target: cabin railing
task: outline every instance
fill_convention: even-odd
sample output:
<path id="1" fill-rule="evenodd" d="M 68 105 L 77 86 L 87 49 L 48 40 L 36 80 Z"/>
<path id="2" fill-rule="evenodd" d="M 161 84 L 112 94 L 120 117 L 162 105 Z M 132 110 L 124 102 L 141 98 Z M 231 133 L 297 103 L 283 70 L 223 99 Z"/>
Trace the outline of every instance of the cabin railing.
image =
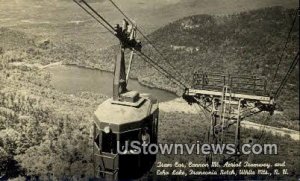
<path id="1" fill-rule="evenodd" d="M 234 75 L 230 74 L 224 75 L 226 74 L 210 73 L 202 72 L 198 72 L 194 74 L 193 79 L 193 84 L 192 88 L 197 89 L 203 90 L 222 91 L 223 87 L 225 86 L 229 86 L 231 90 L 235 93 L 244 93 L 256 95 L 266 95 L 268 94 L 267 89 L 267 81 L 264 77 L 252 76 Z"/>

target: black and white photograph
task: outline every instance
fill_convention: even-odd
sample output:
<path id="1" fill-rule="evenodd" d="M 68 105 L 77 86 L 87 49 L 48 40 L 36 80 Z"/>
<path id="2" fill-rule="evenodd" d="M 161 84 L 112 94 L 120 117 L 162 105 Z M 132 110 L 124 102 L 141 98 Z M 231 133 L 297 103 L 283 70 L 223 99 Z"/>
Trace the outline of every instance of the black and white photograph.
<path id="1" fill-rule="evenodd" d="M 300 181 L 300 170 L 299 73 L 299 0 L 70 0 L 0 0 L 0 181 L 164 181 L 265 180 Z"/>

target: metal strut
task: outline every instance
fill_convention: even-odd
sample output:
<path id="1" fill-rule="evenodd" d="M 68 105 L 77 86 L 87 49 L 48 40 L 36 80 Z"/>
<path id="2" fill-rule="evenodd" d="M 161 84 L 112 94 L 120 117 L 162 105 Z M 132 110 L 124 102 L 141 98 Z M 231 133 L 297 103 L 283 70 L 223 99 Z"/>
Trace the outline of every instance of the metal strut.
<path id="1" fill-rule="evenodd" d="M 235 153 L 232 155 L 227 155 L 219 160 L 221 165 L 229 161 L 238 161 L 240 156 L 241 128 L 241 121 L 245 118 L 263 111 L 273 112 L 275 108 L 275 103 L 274 98 L 267 94 L 266 93 L 266 83 L 263 78 L 252 76 L 251 77 L 231 75 L 228 76 L 216 74 L 196 74 L 194 76 L 195 85 L 191 89 L 186 89 L 183 98 L 190 104 L 195 103 L 205 108 L 211 113 L 210 122 L 210 128 L 208 131 L 208 135 L 207 139 L 209 144 L 225 143 L 229 142 L 224 132 L 232 125 L 236 124 L 234 135 Z M 214 155 L 210 154 L 205 158 L 211 169 Z"/>
<path id="2" fill-rule="evenodd" d="M 240 120 L 241 122 L 240 117 L 240 112 L 242 99 L 240 99 L 238 103 L 237 116 L 236 130 L 235 133 L 235 143 L 236 149 L 235 147 L 236 153 L 235 151 L 236 157 L 236 162 L 238 162 L 239 158 L 238 158 L 240 154 L 240 129 L 241 127 Z"/>
<path id="3" fill-rule="evenodd" d="M 141 43 L 135 39 L 136 37 L 136 26 L 134 25 L 129 25 L 129 24 L 124 18 L 122 28 L 121 26 L 117 24 L 114 29 L 116 37 L 119 39 L 120 43 L 120 51 L 118 55 L 117 56 L 115 63 L 114 75 L 113 86 L 113 100 L 116 101 L 122 101 L 120 95 L 126 92 L 127 92 L 127 87 L 132 60 L 134 55 L 134 51 L 140 51 L 141 49 Z M 129 66 L 126 74 L 125 68 L 125 50 L 130 48 L 131 52 L 129 63 Z"/>

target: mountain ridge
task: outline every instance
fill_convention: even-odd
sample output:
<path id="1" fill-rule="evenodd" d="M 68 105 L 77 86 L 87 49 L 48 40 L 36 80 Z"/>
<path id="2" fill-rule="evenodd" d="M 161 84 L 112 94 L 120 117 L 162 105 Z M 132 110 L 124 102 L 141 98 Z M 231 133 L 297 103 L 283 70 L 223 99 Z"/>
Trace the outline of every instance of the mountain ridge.
<path id="1" fill-rule="evenodd" d="M 280 7 L 272 7 L 225 16 L 198 15 L 186 17 L 171 23 L 155 31 L 148 37 L 167 59 L 166 61 L 153 52 L 155 52 L 148 44 L 144 44 L 142 51 L 146 54 L 150 56 L 162 66 L 168 69 L 174 76 L 177 73 L 167 64 L 172 64 L 180 74 L 177 76 L 191 85 L 194 72 L 201 71 L 230 74 L 251 75 L 266 77 L 269 83 L 271 82 L 275 73 L 276 65 L 279 59 L 281 53 L 295 13 L 295 9 L 287 9 Z M 174 91 L 178 91 L 177 85 L 171 82 L 138 57 L 134 61 L 132 68 L 132 76 L 138 78 L 140 82 L 149 85 Z M 298 20 L 291 33 L 291 38 L 286 49 L 280 69 L 274 87 L 276 88 L 286 72 L 298 49 L 299 29 Z M 299 88 L 298 69 L 296 69 L 291 76 L 284 90 L 284 95 L 277 100 L 285 107 L 295 106 L 295 111 L 298 107 L 298 92 Z M 117 46 L 114 46 L 109 49 L 105 49 L 101 54 L 101 60 L 113 63 L 111 59 L 117 52 Z M 286 90 L 290 90 L 292 94 L 288 93 Z M 292 113 L 298 117 L 296 112 Z"/>

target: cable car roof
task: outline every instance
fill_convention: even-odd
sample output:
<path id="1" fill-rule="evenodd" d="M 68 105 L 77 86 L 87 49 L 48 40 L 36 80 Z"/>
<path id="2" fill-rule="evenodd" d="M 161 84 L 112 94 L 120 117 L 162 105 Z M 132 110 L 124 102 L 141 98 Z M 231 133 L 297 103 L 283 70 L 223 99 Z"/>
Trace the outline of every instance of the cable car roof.
<path id="1" fill-rule="evenodd" d="M 144 98 L 144 101 L 137 107 L 119 104 L 115 104 L 113 100 L 109 99 L 105 101 L 100 105 L 98 107 L 96 111 L 95 112 L 95 122 L 99 129 L 103 129 L 107 125 L 115 127 L 117 131 L 121 131 L 121 127 L 126 125 L 127 128 L 130 127 L 130 129 L 134 129 L 138 127 L 141 121 L 158 109 L 158 102 L 152 100 L 148 98 Z"/>

